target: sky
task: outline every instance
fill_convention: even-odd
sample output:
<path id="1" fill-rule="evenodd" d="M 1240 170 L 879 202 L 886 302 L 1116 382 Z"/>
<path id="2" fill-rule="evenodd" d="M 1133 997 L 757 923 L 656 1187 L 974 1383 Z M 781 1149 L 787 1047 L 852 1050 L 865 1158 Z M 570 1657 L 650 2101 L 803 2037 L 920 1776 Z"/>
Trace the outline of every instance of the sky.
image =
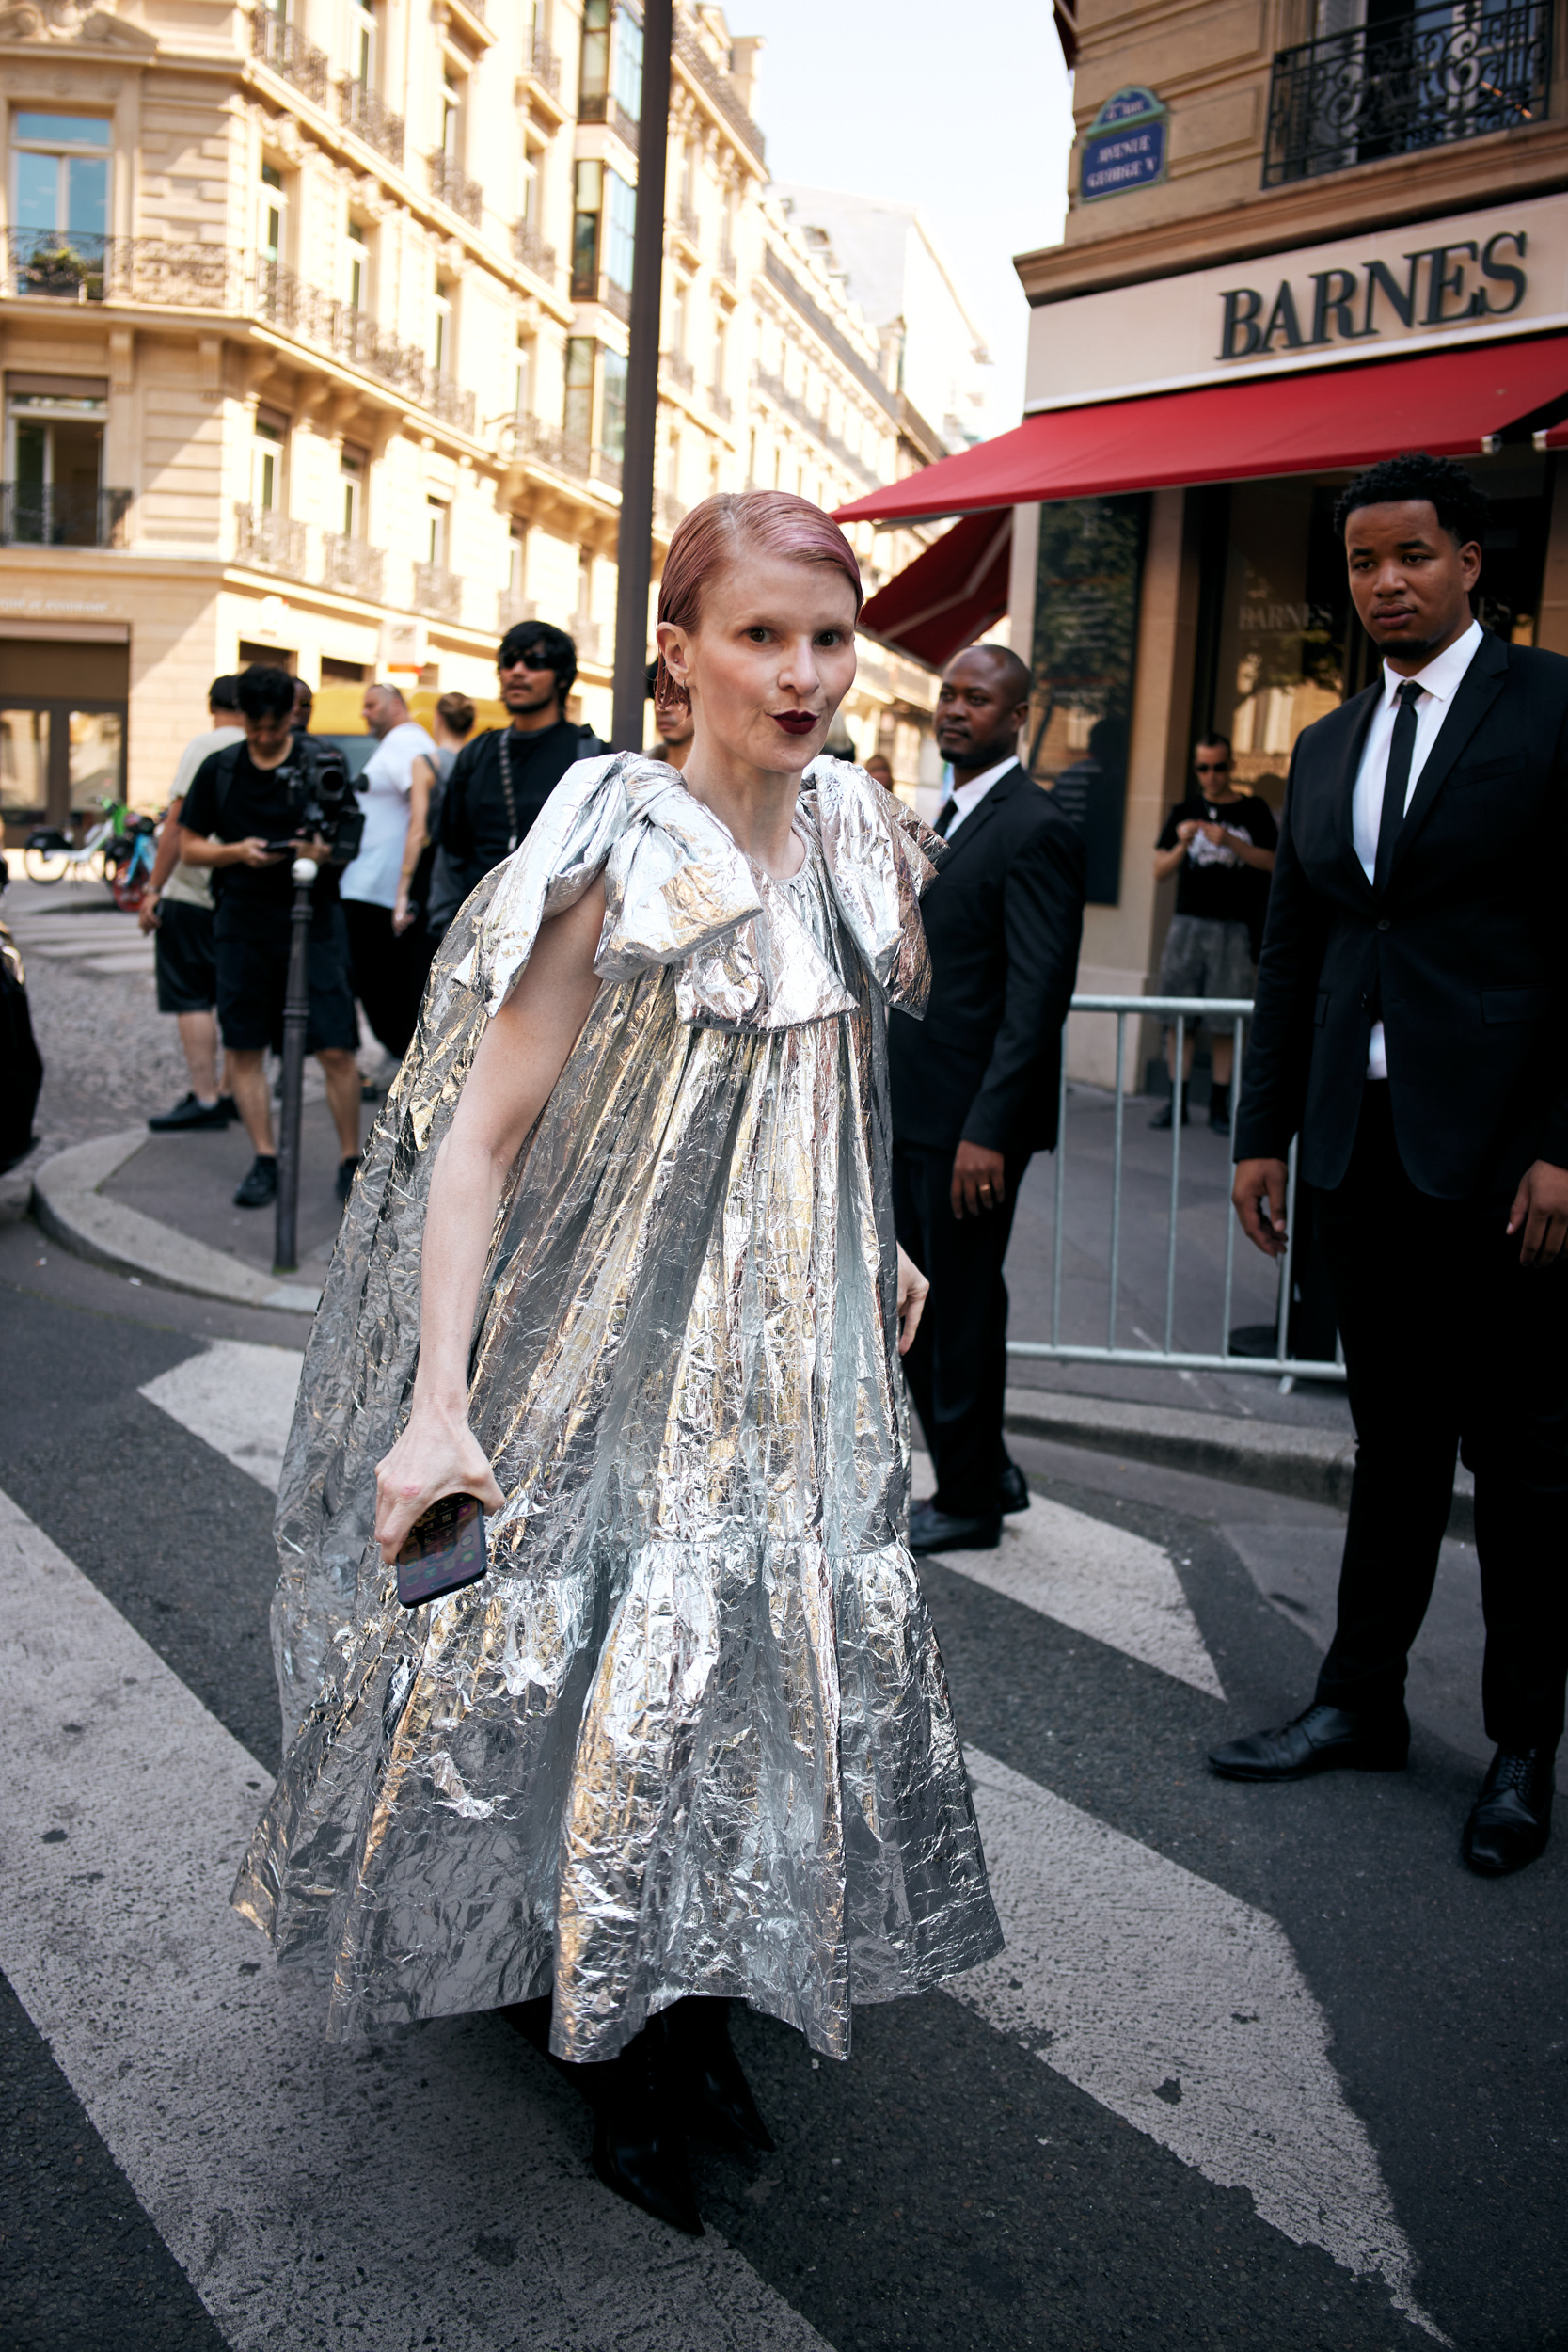
<path id="1" fill-rule="evenodd" d="M 724 0 L 730 34 L 764 36 L 753 111 L 767 136 L 768 168 L 776 178 L 915 203 L 926 216 L 939 249 L 993 358 L 989 431 L 1006 430 L 1022 413 L 1028 309 L 1011 263 L 1012 254 L 1059 241 L 1065 214 L 1067 162 L 1071 137 L 1070 87 L 1046 0 Z"/>

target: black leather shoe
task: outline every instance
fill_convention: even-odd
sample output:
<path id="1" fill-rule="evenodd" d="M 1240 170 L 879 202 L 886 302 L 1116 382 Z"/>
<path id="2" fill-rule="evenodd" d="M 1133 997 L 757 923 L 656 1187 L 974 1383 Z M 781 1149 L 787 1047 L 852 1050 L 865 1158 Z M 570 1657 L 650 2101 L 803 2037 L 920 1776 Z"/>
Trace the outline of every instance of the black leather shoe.
<path id="1" fill-rule="evenodd" d="M 1030 1490 L 1024 1475 L 1016 1464 L 1009 1462 L 1001 1479 L 999 1489 L 999 1506 L 1003 1516 L 1027 1512 L 1030 1507 Z"/>
<path id="2" fill-rule="evenodd" d="M 1363 1717 L 1317 1702 L 1291 1723 L 1278 1729 L 1262 1731 L 1225 1743 L 1210 1752 L 1209 1762 L 1220 1776 L 1253 1782 L 1294 1780 L 1331 1770 L 1395 1771 L 1405 1767 L 1410 1728 L 1403 1711 L 1378 1718 Z"/>
<path id="3" fill-rule="evenodd" d="M 356 1154 L 342 1158 L 340 1162 L 335 1180 L 335 1195 L 341 1204 L 346 1204 L 351 1193 L 355 1178 L 360 1165 L 359 1156 Z"/>
<path id="4" fill-rule="evenodd" d="M 1001 1539 L 1001 1514 L 984 1518 L 954 1517 L 939 1511 L 928 1502 L 916 1504 L 911 1514 L 909 1547 L 915 1553 L 997 1548 Z"/>
<path id="5" fill-rule="evenodd" d="M 1471 1869 L 1481 1875 L 1499 1876 L 1520 1869 L 1540 1856 L 1548 1841 L 1554 1788 L 1555 1747 L 1511 1752 L 1498 1748 L 1466 1823 L 1462 1841 L 1462 1856 Z"/>
<path id="6" fill-rule="evenodd" d="M 229 1123 L 230 1116 L 221 1098 L 209 1104 L 203 1104 L 192 1090 L 188 1092 L 169 1112 L 150 1118 L 147 1124 L 152 1133 L 168 1133 L 194 1130 L 224 1129 Z"/>
<path id="7" fill-rule="evenodd" d="M 689 2132 L 719 2148 L 735 2153 L 772 2153 L 776 2147 L 761 2118 L 730 2040 L 728 2026 L 729 2003 L 726 1999 L 688 1997 L 665 2013 L 669 2042 L 672 2078 Z"/>
<path id="8" fill-rule="evenodd" d="M 1173 1123 L 1174 1098 L 1169 1098 L 1148 1124 L 1150 1129 L 1156 1131 L 1168 1131 Z M 1188 1123 L 1187 1097 L 1183 1094 L 1180 1123 L 1184 1128 Z"/>
<path id="9" fill-rule="evenodd" d="M 233 1195 L 234 1204 L 245 1208 L 258 1208 L 265 1206 L 275 1200 L 277 1193 L 277 1161 L 275 1156 L 258 1154 L 254 1160 L 251 1168 Z"/>
<path id="10" fill-rule="evenodd" d="M 654 2019 L 614 2060 L 590 2071 L 601 2078 L 590 2093 L 596 2114 L 592 2160 L 595 2174 L 608 2188 L 669 2225 L 693 2236 L 705 2234 L 687 2165 L 683 2137 L 673 2118 L 667 2069 L 668 2043 L 664 2019 Z"/>

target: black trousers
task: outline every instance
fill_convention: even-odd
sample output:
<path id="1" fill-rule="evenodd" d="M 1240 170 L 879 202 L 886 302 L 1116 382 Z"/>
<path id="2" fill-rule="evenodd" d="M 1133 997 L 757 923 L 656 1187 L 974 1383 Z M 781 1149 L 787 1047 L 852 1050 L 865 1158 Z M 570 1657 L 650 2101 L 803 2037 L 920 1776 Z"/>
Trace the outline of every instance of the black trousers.
<path id="1" fill-rule="evenodd" d="M 367 902 L 345 899 L 341 902 L 346 922 L 354 989 L 372 1031 L 388 1053 L 401 1062 L 412 1038 L 435 947 L 418 918 L 402 935 L 393 932 L 391 909 Z"/>
<path id="2" fill-rule="evenodd" d="M 1474 1474 L 1477 1545 L 1486 1635 L 1482 1684 L 1487 1736 L 1508 1750 L 1556 1745 L 1563 1727 L 1568 1655 L 1568 1265 L 1521 1267 L 1518 1234 L 1506 1237 L 1507 1204 L 1436 1200 L 1413 1187 L 1398 1156 L 1386 1084 L 1369 1083 L 1345 1182 L 1317 1198 L 1318 1239 L 1326 1262 L 1343 1343 L 1357 1452 L 1339 1589 L 1337 1633 L 1318 1680 L 1318 1698 L 1358 1712 L 1396 1708 L 1402 1698 L 1407 1654 L 1429 1603 L 1450 1502 L 1456 1451 Z"/>
<path id="3" fill-rule="evenodd" d="M 914 1343 L 902 1361 L 936 1473 L 935 1506 L 957 1517 L 991 1517 L 998 1509 L 998 1484 L 1009 1461 L 1003 1438 L 1007 1293 L 1002 1273 L 1020 1184 L 1029 1155 L 1006 1158 L 1004 1204 L 977 1217 L 955 1218 L 950 1201 L 953 1152 L 895 1144 L 892 1160 L 896 1239 L 930 1281 L 930 1292 Z"/>

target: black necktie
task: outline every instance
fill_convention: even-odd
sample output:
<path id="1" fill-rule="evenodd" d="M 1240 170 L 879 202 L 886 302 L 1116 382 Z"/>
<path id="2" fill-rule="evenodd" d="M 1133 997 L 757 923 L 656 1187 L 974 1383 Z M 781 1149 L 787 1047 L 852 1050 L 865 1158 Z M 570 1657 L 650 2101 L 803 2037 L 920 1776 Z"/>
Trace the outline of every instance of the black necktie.
<path id="1" fill-rule="evenodd" d="M 1404 679 L 1397 692 L 1398 708 L 1393 728 L 1385 781 L 1374 867 L 1374 890 L 1380 895 L 1386 890 L 1390 873 L 1395 843 L 1404 817 L 1410 773 L 1417 735 L 1417 703 L 1423 690 L 1416 679 Z"/>
<path id="2" fill-rule="evenodd" d="M 950 798 L 943 803 L 937 815 L 934 829 L 938 834 L 945 837 L 948 827 L 958 813 L 956 801 Z"/>

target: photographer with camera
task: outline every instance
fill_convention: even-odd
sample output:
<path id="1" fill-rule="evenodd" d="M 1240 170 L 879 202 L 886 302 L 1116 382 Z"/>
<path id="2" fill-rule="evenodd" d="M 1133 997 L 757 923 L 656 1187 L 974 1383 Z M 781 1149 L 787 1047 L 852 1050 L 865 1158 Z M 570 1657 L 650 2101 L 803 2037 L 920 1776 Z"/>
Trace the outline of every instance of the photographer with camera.
<path id="1" fill-rule="evenodd" d="M 358 1036 L 337 869 L 356 846 L 358 826 L 341 754 L 292 731 L 296 682 L 282 669 L 256 664 L 240 675 L 235 690 L 245 740 L 211 755 L 197 772 L 182 810 L 181 857 L 214 873 L 217 1010 L 223 1043 L 229 1054 L 234 1096 L 256 1157 L 233 1199 L 242 1207 L 263 1207 L 277 1197 L 277 1168 L 264 1057 L 268 1045 L 281 1052 L 293 892 L 292 862 L 303 856 L 317 864 L 309 949 L 309 1017 L 306 1046 L 320 1061 L 339 1143 L 338 1199 L 346 1200 L 357 1165 L 360 1081 L 356 1058 Z"/>

